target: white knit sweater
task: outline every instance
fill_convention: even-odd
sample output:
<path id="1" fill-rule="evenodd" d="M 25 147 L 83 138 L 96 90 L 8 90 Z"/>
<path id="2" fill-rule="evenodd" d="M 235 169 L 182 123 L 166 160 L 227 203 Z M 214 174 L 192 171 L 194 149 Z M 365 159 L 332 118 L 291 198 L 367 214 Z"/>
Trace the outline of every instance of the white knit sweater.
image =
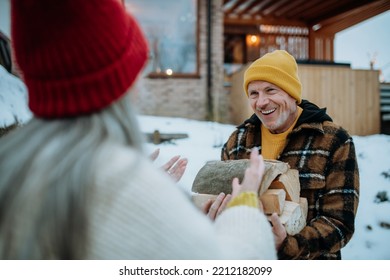
<path id="1" fill-rule="evenodd" d="M 148 160 L 130 148 L 120 147 L 110 147 L 108 152 L 101 153 L 97 160 L 97 177 L 96 184 L 91 192 L 88 245 L 87 259 L 276 259 L 273 237 L 269 223 L 264 215 L 256 208 L 245 206 L 236 206 L 227 209 L 213 222 L 194 206 L 187 194 L 176 185 L 168 176 L 158 169 Z"/>

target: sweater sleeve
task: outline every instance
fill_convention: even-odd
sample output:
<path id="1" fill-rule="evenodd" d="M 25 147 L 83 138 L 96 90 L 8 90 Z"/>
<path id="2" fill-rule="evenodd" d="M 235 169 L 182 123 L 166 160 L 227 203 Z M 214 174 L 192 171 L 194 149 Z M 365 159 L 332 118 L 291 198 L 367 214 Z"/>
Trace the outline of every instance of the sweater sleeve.
<path id="1" fill-rule="evenodd" d="M 258 209 L 259 207 L 259 200 L 257 194 L 254 192 L 244 192 L 242 193 L 241 193 L 230 201 L 227 206 L 227 207 L 231 207 L 243 205 L 251 207 Z"/>
<path id="2" fill-rule="evenodd" d="M 276 255 L 271 228 L 266 218 L 259 210 L 252 207 L 239 205 L 226 209 L 217 219 L 214 223 L 192 204 L 189 197 L 162 172 L 154 167 L 152 163 L 130 149 L 121 148 L 117 151 L 109 153 L 102 162 L 95 186 L 91 189 L 90 204 L 88 259 L 275 259 Z"/>

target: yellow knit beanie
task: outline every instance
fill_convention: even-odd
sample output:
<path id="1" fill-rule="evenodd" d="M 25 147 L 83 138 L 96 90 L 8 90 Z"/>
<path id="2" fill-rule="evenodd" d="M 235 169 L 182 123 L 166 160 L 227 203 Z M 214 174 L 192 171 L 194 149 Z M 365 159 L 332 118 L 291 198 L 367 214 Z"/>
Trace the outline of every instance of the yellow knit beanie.
<path id="1" fill-rule="evenodd" d="M 298 75 L 297 63 L 292 55 L 283 50 L 276 50 L 271 53 L 266 54 L 252 63 L 244 74 L 244 90 L 248 96 L 248 84 L 253 81 L 265 81 L 274 84 L 282 89 L 292 97 L 300 104 L 302 99 L 301 94 L 301 84 Z"/>

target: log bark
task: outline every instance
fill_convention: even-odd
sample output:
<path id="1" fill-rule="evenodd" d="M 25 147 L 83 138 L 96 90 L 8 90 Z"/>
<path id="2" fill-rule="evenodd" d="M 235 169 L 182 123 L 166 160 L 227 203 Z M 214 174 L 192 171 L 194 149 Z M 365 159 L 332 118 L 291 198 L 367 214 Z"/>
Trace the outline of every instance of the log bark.
<path id="1" fill-rule="evenodd" d="M 236 176 L 241 182 L 244 176 L 245 171 L 249 165 L 249 159 L 244 159 L 242 160 L 214 161 L 207 162 L 199 171 L 194 180 L 192 187 L 192 192 L 197 193 L 210 194 L 214 194 L 216 195 L 222 192 L 228 194 L 232 192 L 232 181 Z M 263 194 L 278 175 L 285 173 L 289 168 L 288 164 L 280 161 L 269 160 L 265 160 L 265 173 L 259 189 L 259 195 Z"/>
<path id="2" fill-rule="evenodd" d="M 289 164 L 274 160 L 265 160 L 265 171 L 264 176 L 259 188 L 259 198 L 263 205 L 264 213 L 269 215 L 275 212 L 278 214 L 288 234 L 293 235 L 298 233 L 305 227 L 306 223 L 308 207 L 306 198 L 300 197 L 300 190 L 299 175 L 297 170 L 290 169 Z M 232 181 L 236 176 L 241 182 L 249 164 L 249 160 L 246 159 L 242 160 L 218 161 L 207 162 L 199 171 L 195 178 L 192 188 L 192 199 L 196 206 L 201 209 L 209 199 L 214 200 L 219 193 L 223 192 L 227 194 L 232 192 Z"/>

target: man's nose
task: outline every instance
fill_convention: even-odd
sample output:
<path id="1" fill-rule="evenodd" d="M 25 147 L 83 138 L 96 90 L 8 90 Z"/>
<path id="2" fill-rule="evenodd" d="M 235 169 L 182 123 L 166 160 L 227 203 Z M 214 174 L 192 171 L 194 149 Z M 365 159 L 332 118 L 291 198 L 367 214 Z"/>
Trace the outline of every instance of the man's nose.
<path id="1" fill-rule="evenodd" d="M 261 93 L 259 93 L 258 98 L 256 102 L 256 107 L 258 108 L 262 108 L 269 102 L 267 96 L 265 94 Z"/>

